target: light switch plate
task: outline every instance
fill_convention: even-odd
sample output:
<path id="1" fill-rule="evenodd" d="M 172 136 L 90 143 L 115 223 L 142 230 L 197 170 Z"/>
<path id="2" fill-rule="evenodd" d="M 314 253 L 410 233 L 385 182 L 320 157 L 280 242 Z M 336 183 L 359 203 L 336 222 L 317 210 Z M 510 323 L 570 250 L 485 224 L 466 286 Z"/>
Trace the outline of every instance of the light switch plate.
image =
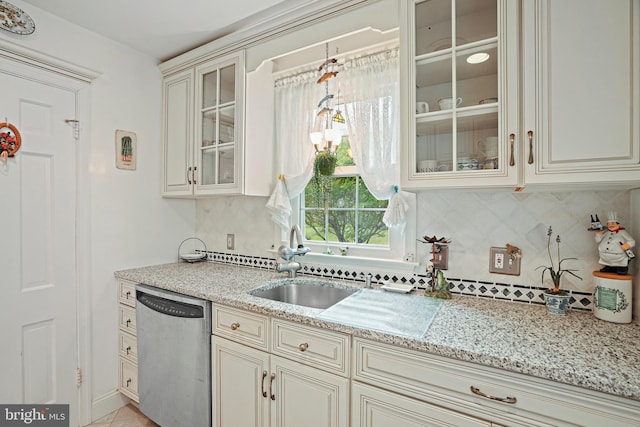
<path id="1" fill-rule="evenodd" d="M 432 250 L 433 251 L 429 254 L 433 257 L 429 260 L 435 269 L 442 270 L 448 270 L 448 246 L 445 244 L 439 244 L 435 243 Z"/>
<path id="2" fill-rule="evenodd" d="M 511 256 L 513 255 L 508 253 L 507 248 L 497 247 L 490 247 L 489 272 L 492 273 L 514 275 L 520 275 L 520 271 L 521 257 Z"/>

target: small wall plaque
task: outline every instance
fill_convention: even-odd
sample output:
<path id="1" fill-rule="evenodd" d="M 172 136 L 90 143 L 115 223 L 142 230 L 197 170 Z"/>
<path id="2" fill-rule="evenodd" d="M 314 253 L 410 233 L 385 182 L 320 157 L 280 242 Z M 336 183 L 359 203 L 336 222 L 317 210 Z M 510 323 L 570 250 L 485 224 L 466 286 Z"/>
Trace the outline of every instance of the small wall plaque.
<path id="1" fill-rule="evenodd" d="M 122 130 L 116 130 L 116 139 L 115 143 L 116 159 L 116 167 L 119 169 L 132 170 L 136 170 L 137 152 L 137 142 L 136 133 Z"/>

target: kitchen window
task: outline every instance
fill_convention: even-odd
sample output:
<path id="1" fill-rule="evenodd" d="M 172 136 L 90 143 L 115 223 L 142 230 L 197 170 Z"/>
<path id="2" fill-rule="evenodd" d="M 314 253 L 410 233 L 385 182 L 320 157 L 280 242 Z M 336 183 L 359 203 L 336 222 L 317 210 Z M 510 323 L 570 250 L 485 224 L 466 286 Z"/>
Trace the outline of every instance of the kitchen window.
<path id="1" fill-rule="evenodd" d="M 345 244 L 341 248 L 356 245 L 374 245 L 388 247 L 389 241 L 389 230 L 383 222 L 383 216 L 389 201 L 376 199 L 367 188 L 357 171 L 357 167 L 349 154 L 350 150 L 348 137 L 344 137 L 337 152 L 338 164 L 335 173 L 330 182 L 328 191 L 318 188 L 313 178 L 300 197 L 300 207 L 301 229 L 306 240 L 315 243 Z"/>
<path id="2" fill-rule="evenodd" d="M 397 261 L 412 259 L 415 252 L 415 232 L 415 197 L 399 190 L 399 53 L 396 46 L 379 50 L 375 48 L 339 58 L 339 77 L 330 81 L 333 86 L 318 85 L 317 64 L 308 72 L 302 72 L 275 79 L 276 137 L 280 144 L 279 182 L 267 205 L 275 221 L 285 230 L 289 224 L 296 224 L 303 230 L 307 245 L 312 248 L 313 254 L 339 253 L 338 249 L 349 247 L 348 257 L 384 259 Z M 350 144 L 352 154 L 348 162 L 337 169 L 328 191 L 318 191 L 312 178 L 314 155 L 309 134 L 315 132 L 317 119 L 327 109 L 341 112 L 346 121 L 344 135 L 348 135 L 344 144 L 340 144 L 340 151 Z M 291 210 L 287 206 L 287 200 L 291 200 Z M 331 99 L 330 105 L 323 104 L 327 99 Z"/>

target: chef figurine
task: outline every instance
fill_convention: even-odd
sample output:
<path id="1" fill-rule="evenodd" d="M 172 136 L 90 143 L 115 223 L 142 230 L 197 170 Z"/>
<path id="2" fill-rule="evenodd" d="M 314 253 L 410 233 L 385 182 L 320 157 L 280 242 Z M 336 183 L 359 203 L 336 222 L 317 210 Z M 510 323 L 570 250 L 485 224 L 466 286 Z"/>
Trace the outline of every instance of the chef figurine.
<path id="1" fill-rule="evenodd" d="M 596 231 L 595 240 L 598 244 L 599 258 L 599 263 L 605 266 L 599 271 L 604 272 L 614 272 L 621 275 L 627 274 L 629 261 L 635 257 L 630 249 L 635 246 L 635 241 L 631 236 L 624 228 L 620 226 L 615 212 L 611 212 L 608 218 L 606 230 Z"/>

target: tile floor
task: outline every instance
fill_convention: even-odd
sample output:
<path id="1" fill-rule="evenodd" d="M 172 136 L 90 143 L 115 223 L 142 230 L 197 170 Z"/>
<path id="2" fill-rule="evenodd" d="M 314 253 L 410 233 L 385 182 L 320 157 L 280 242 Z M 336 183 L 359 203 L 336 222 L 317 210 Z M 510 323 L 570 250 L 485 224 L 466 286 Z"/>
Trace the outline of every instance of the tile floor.
<path id="1" fill-rule="evenodd" d="M 129 404 L 111 413 L 89 425 L 88 427 L 136 427 L 153 426 L 158 427 L 158 425 L 146 417 L 133 405 Z"/>

